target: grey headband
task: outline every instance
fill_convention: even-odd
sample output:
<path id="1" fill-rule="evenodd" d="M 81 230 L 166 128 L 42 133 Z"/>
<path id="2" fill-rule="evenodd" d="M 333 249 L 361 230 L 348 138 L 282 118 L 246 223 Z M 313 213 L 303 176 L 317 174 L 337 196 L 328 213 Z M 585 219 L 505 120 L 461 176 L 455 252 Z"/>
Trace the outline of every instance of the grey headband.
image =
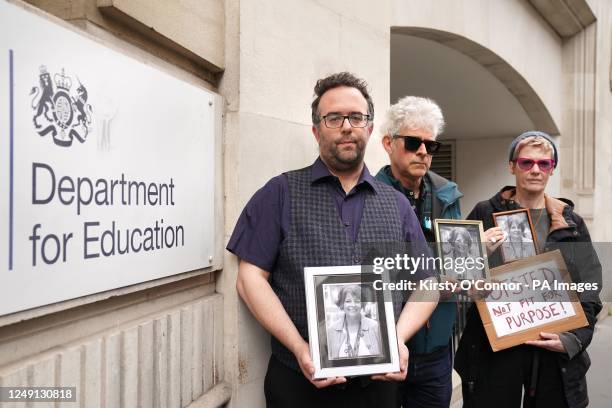
<path id="1" fill-rule="evenodd" d="M 550 142 L 553 148 L 553 159 L 556 161 L 554 166 L 556 169 L 558 162 L 558 153 L 557 148 L 555 144 L 550 135 L 544 132 L 538 131 L 528 131 L 523 133 L 517 137 L 511 142 L 508 153 L 509 155 L 509 162 L 513 160 L 514 153 L 517 146 L 521 141 L 529 137 L 541 137 L 545 139 Z"/>

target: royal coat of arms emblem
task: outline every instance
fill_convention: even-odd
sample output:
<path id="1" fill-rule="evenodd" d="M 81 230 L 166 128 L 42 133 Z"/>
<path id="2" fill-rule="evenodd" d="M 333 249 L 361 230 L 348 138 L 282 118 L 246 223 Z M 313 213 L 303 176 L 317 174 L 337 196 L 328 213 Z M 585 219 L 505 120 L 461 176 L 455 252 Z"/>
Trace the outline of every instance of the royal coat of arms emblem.
<path id="1" fill-rule="evenodd" d="M 55 144 L 60 146 L 67 147 L 71 146 L 74 138 L 83 144 L 92 129 L 92 120 L 93 111 L 92 107 L 88 102 L 88 92 L 84 85 L 76 78 L 78 83 L 75 94 L 70 93 L 73 83 L 72 79 L 66 75 L 64 69 L 53 77 L 53 82 L 45 66 L 40 66 L 39 86 L 33 87 L 30 93 L 32 100 L 31 106 L 34 111 L 33 123 L 37 133 L 41 136 L 51 135 Z M 54 92 L 54 83 L 56 88 Z"/>

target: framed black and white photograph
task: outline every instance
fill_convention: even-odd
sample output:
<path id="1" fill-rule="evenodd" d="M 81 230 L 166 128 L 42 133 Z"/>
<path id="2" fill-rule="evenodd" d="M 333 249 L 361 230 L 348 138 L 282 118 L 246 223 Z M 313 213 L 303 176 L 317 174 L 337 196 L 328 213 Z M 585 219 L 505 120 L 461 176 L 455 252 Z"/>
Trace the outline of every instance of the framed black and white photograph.
<path id="1" fill-rule="evenodd" d="M 444 219 L 438 219 L 434 221 L 434 225 L 442 275 L 459 281 L 466 280 L 474 281 L 473 280 L 485 279 L 489 278 L 488 261 L 486 250 L 484 243 L 484 234 L 482 221 L 476 221 Z"/>
<path id="2" fill-rule="evenodd" d="M 495 225 L 501 228 L 505 236 L 505 240 L 500 246 L 501 253 L 504 263 L 506 263 L 537 255 L 537 236 L 534 232 L 534 228 L 528 208 L 510 211 L 495 213 L 493 215 Z"/>
<path id="3" fill-rule="evenodd" d="M 310 348 L 315 368 L 314 379 L 338 376 L 352 376 L 367 375 L 399 371 L 399 358 L 393 306 L 389 296 L 385 296 L 380 283 L 388 281 L 388 273 L 379 274 L 363 271 L 363 266 L 340 266 L 338 267 L 313 267 L 305 268 L 306 297 Z"/>

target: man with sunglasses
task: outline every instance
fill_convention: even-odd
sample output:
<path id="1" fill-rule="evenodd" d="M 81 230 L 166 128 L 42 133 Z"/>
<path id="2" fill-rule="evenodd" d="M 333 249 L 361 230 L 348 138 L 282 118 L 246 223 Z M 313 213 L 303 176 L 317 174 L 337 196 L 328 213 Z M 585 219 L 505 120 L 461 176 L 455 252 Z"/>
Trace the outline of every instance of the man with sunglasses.
<path id="1" fill-rule="evenodd" d="M 578 294 L 589 324 L 585 327 L 561 333 L 540 332 L 540 339 L 494 353 L 491 349 L 484 329 L 475 307 L 471 307 L 455 359 L 455 367 L 462 378 L 464 407 L 520 407 L 522 402 L 524 407 L 585 407 L 588 403 L 585 375 L 590 363 L 586 349 L 592 338 L 597 315 L 602 307 L 597 290 Z M 545 194 L 545 188 L 559 161 L 556 145 L 547 133 L 536 131 L 528 131 L 519 136 L 511 143 L 508 156 L 510 173 L 515 176 L 516 187 L 505 187 L 491 199 L 478 203 L 467 218 L 483 221 L 487 244 L 493 252 L 489 258 L 490 267 L 494 267 L 503 263 L 497 247 L 508 238 L 499 227 L 494 227 L 493 213 L 524 208 L 529 209 L 537 237 L 539 253 L 559 249 L 563 255 L 573 282 L 595 282 L 601 289 L 601 266 L 591 243 L 589 233 L 583 219 L 573 211 L 573 202 L 565 199 L 555 199 Z"/>
<path id="2" fill-rule="evenodd" d="M 237 285 L 238 293 L 256 318 L 272 336 L 271 345 L 272 352 L 264 384 L 267 407 L 395 407 L 396 382 L 406 377 L 408 351 L 404 344 L 425 322 L 435 307 L 437 300 L 435 296 L 428 301 L 410 303 L 401 311 L 396 328 L 401 371 L 363 378 L 336 377 L 318 380 L 313 380 L 314 366 L 309 347 L 303 267 L 353 265 L 360 265 L 367 255 L 363 249 L 367 244 L 412 242 L 426 244 L 418 222 L 405 197 L 372 177 L 363 161 L 366 146 L 373 128 L 374 106 L 365 82 L 349 73 L 343 72 L 320 79 L 315 86 L 316 97 L 312 103 L 312 130 L 319 147 L 319 157 L 309 167 L 284 173 L 272 179 L 251 198 L 238 220 L 226 249 L 240 257 Z M 416 274 L 426 277 L 426 270 Z M 416 291 L 411 295 L 424 295 Z"/>
<path id="3" fill-rule="evenodd" d="M 444 129 L 444 119 L 440 108 L 433 100 L 419 97 L 408 96 L 401 99 L 389 109 L 382 131 L 383 135 L 382 143 L 390 159 L 390 165 L 385 166 L 377 173 L 376 178 L 392 186 L 408 198 L 417 216 L 424 234 L 429 242 L 435 242 L 435 235 L 433 231 L 433 221 L 438 218 L 447 219 L 461 219 L 459 200 L 463 195 L 458 189 L 456 183 L 449 181 L 430 170 L 433 155 L 439 150 L 441 143 L 435 140 Z M 452 353 L 449 345 L 456 316 L 456 303 L 452 301 L 440 302 L 425 326 L 408 343 L 410 354 L 408 376 L 400 386 L 399 401 L 405 407 L 448 407 L 452 396 Z M 442 294 L 450 298 L 450 293 Z"/>

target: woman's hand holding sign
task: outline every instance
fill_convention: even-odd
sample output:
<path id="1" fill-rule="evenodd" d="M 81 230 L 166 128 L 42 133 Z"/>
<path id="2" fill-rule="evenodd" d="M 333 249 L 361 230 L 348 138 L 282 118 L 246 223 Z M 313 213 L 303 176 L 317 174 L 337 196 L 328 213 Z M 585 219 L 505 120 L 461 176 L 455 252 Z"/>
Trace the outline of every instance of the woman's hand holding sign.
<path id="1" fill-rule="evenodd" d="M 552 333 L 540 332 L 540 339 L 530 341 L 526 341 L 525 344 L 542 348 L 546 349 L 550 351 L 565 353 L 567 352 L 563 344 L 560 339 L 560 336 L 556 333 Z"/>

